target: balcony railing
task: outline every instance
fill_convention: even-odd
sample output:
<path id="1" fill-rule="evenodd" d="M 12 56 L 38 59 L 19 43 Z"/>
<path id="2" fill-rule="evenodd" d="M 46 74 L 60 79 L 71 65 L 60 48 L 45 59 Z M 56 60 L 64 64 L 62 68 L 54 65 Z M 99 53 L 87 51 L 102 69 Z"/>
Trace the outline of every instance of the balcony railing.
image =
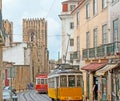
<path id="1" fill-rule="evenodd" d="M 79 60 L 80 58 L 80 52 L 78 51 L 74 51 L 71 56 L 70 59 L 71 60 Z"/>
<path id="2" fill-rule="evenodd" d="M 109 56 L 118 55 L 116 54 L 120 53 L 120 42 L 114 42 L 112 43 L 106 44 L 96 47 L 87 49 L 83 49 L 82 51 L 82 55 L 83 59 L 92 58 L 104 57 Z"/>

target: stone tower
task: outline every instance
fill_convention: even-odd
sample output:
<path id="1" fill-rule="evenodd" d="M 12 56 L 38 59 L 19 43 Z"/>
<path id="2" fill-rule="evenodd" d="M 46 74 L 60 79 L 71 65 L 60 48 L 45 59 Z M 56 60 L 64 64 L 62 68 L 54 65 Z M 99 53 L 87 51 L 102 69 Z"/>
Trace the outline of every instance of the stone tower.
<path id="1" fill-rule="evenodd" d="M 4 30 L 7 35 L 6 39 L 5 40 L 5 45 L 6 47 L 11 46 L 12 46 L 13 38 L 13 22 L 11 22 L 6 19 L 7 20 L 3 20 L 3 24 L 2 22 L 3 28 Z M 4 46 L 4 48 L 5 48 L 5 47 Z"/>
<path id="2" fill-rule="evenodd" d="M 31 59 L 31 63 L 32 69 L 31 67 L 32 71 L 32 75 L 34 75 L 34 78 L 38 73 L 43 72 L 47 72 L 48 74 L 48 57 L 47 42 L 47 22 L 44 18 L 42 19 L 23 19 L 23 41 L 26 42 L 27 42 L 31 49 L 31 54 L 30 54 L 32 58 Z"/>

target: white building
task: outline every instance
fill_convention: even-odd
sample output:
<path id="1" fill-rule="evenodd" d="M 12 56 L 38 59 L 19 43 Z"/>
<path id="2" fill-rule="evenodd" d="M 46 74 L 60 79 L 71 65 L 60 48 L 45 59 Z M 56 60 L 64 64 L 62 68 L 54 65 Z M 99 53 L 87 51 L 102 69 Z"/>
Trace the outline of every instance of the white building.
<path id="1" fill-rule="evenodd" d="M 3 61 L 14 62 L 15 64 L 13 65 L 30 65 L 30 47 L 29 49 L 26 43 L 13 43 L 15 44 L 11 47 L 10 47 L 3 51 Z"/>
<path id="2" fill-rule="evenodd" d="M 62 22 L 62 63 L 69 63 L 74 61 L 72 61 L 73 59 L 74 44 L 74 27 L 73 16 L 71 15 L 71 11 L 79 4 L 77 3 L 81 0 L 67 0 L 63 2 L 62 3 L 62 11 L 60 15 L 59 16 Z"/>

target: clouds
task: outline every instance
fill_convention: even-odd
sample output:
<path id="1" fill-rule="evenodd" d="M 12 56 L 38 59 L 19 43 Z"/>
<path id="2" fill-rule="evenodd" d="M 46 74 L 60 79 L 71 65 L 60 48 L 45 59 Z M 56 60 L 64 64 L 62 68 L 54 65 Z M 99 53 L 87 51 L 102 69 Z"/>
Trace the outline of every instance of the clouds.
<path id="1" fill-rule="evenodd" d="M 50 58 L 52 59 L 56 59 L 56 58 L 58 51 L 61 51 L 61 37 L 56 35 L 60 35 L 61 33 L 61 22 L 58 16 L 60 14 L 61 10 L 61 1 L 64 1 L 62 0 L 2 0 L 2 4 L 3 11 L 2 9 L 3 19 L 8 19 L 8 20 L 13 22 L 13 33 L 16 34 L 20 34 L 14 36 L 14 41 L 22 41 L 22 19 L 25 18 L 45 18 L 47 20 L 48 24 L 48 49 L 50 53 Z M 57 54 L 52 54 L 55 53 Z M 20 35 L 21 33 L 21 37 Z"/>

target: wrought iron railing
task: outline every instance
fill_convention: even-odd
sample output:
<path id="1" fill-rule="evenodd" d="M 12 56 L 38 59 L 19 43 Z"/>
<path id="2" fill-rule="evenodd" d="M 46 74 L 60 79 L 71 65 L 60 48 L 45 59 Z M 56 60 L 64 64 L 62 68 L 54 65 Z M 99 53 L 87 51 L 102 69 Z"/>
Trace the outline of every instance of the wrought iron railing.
<path id="1" fill-rule="evenodd" d="M 83 49 L 82 51 L 82 55 L 83 59 L 90 58 L 94 58 L 103 57 L 115 55 L 119 53 L 120 53 L 120 42 L 116 41 L 118 42 L 114 42 L 112 43 L 106 44 L 96 47 L 87 49 Z"/>

